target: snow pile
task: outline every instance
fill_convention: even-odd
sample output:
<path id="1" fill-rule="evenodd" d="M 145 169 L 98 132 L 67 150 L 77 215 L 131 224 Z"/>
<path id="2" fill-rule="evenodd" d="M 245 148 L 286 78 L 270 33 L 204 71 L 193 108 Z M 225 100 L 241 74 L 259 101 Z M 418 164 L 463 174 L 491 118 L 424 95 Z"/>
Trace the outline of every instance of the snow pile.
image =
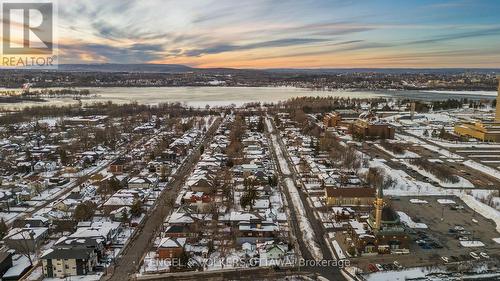
<path id="1" fill-rule="evenodd" d="M 428 201 L 419 199 L 410 199 L 409 201 L 414 204 L 428 204 Z"/>
<path id="2" fill-rule="evenodd" d="M 483 247 L 486 245 L 480 241 L 460 241 L 461 246 L 466 247 Z"/>
<path id="3" fill-rule="evenodd" d="M 397 280 L 416 280 L 420 279 L 425 280 L 426 276 L 434 273 L 438 273 L 445 272 L 445 270 L 437 267 L 416 267 L 418 268 L 413 268 L 395 271 L 381 271 L 374 273 L 368 274 L 363 276 L 364 280 L 371 281 L 376 281 Z"/>
<path id="4" fill-rule="evenodd" d="M 397 211 L 397 212 L 402 223 L 406 224 L 409 228 L 422 229 L 427 229 L 428 227 L 426 224 L 422 223 L 417 223 L 412 220 L 412 218 L 405 213 L 400 211 Z"/>
<path id="5" fill-rule="evenodd" d="M 445 204 L 456 204 L 456 202 L 452 200 L 448 199 L 437 199 L 437 202 L 444 205 Z"/>
<path id="6" fill-rule="evenodd" d="M 497 210 L 491 207 L 476 200 L 473 196 L 465 194 L 461 194 L 459 197 L 465 204 L 478 213 L 484 217 L 490 219 L 494 221 L 496 225 L 496 229 L 500 234 L 500 212 Z"/>

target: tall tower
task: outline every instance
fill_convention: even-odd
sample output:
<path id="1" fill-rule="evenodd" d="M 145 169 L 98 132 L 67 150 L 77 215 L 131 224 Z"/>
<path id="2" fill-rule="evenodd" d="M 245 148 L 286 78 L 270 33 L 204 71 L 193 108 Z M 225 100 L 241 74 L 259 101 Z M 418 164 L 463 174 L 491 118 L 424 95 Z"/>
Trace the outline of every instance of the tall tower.
<path id="1" fill-rule="evenodd" d="M 498 88 L 497 101 L 496 105 L 496 109 L 495 122 L 499 122 L 500 124 L 500 76 L 497 76 L 497 79 L 499 83 Z"/>
<path id="2" fill-rule="evenodd" d="M 381 185 L 378 189 L 376 199 L 374 203 L 375 209 L 375 224 L 374 222 L 375 229 L 373 230 L 377 231 L 380 230 L 381 226 L 382 216 L 382 211 L 384 207 L 383 192 Z"/>

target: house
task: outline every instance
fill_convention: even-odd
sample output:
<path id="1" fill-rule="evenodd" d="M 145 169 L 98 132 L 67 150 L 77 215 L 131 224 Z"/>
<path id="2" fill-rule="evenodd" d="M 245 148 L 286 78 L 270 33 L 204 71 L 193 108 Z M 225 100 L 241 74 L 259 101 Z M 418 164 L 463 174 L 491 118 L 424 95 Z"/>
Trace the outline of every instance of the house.
<path id="1" fill-rule="evenodd" d="M 5 248 L 0 250 L 0 276 L 3 276 L 6 271 L 13 266 L 12 255 L 11 253 L 6 250 Z"/>
<path id="2" fill-rule="evenodd" d="M 34 228 L 26 227 L 24 228 L 14 228 L 10 230 L 8 234 L 4 237 L 4 241 L 6 245 L 10 248 L 15 250 L 19 252 L 27 252 L 25 251 L 35 252 L 42 244 L 48 235 L 48 228 L 44 227 L 38 227 Z"/>
<path id="3" fill-rule="evenodd" d="M 165 231 L 163 232 L 165 237 L 176 238 L 188 238 L 188 239 L 196 237 L 196 233 L 191 232 L 187 226 L 179 225 L 171 225 L 166 227 Z"/>
<path id="4" fill-rule="evenodd" d="M 121 222 L 80 222 L 77 227 L 76 231 L 68 237 L 72 238 L 103 238 L 104 242 L 103 243 L 107 245 L 115 243 L 117 237 L 121 230 Z"/>
<path id="5" fill-rule="evenodd" d="M 198 222 L 201 222 L 205 224 L 212 220 L 212 215 L 208 214 L 199 214 L 185 213 L 177 211 L 173 213 L 172 214 L 168 220 L 168 224 L 173 225 L 188 226 Z"/>
<path id="6" fill-rule="evenodd" d="M 192 206 L 197 207 L 195 208 L 199 211 L 203 211 L 208 210 L 209 206 L 212 201 L 211 197 L 203 192 L 195 192 L 189 191 L 182 197 L 182 201 L 191 205 Z"/>
<path id="7" fill-rule="evenodd" d="M 203 177 L 196 180 L 192 183 L 190 185 L 191 190 L 195 192 L 197 192 L 212 193 L 213 191 L 214 186 L 213 182 L 204 177 Z"/>
<path id="8" fill-rule="evenodd" d="M 138 200 L 142 201 L 144 197 L 144 194 L 137 190 L 123 189 L 118 191 L 109 198 L 102 206 L 103 211 L 108 214 L 114 211 L 123 207 L 131 207 L 137 199 Z"/>
<path id="9" fill-rule="evenodd" d="M 113 174 L 122 174 L 124 171 L 124 166 L 126 162 L 127 161 L 123 158 L 119 158 L 110 164 L 108 171 Z"/>
<path id="10" fill-rule="evenodd" d="M 156 187 L 158 183 L 158 179 L 157 178 L 139 177 L 133 177 L 129 179 L 128 184 L 128 188 L 133 189 L 147 189 Z"/>
<path id="11" fill-rule="evenodd" d="M 57 163 L 54 161 L 40 161 L 34 164 L 33 169 L 36 172 L 43 172 L 52 171 L 56 170 L 57 166 Z"/>
<path id="12" fill-rule="evenodd" d="M 3 274 L 2 279 L 2 280 L 7 281 L 14 281 L 21 280 L 21 279 L 32 267 L 29 260 L 27 256 L 21 255 L 17 255 L 16 259 L 13 257 L 12 263 L 12 267 L 11 267 Z"/>
<path id="13" fill-rule="evenodd" d="M 53 206 L 54 209 L 64 212 L 68 212 L 75 209 L 76 207 L 76 206 L 81 202 L 70 198 L 66 198 L 68 199 L 61 200 L 55 203 Z"/>
<path id="14" fill-rule="evenodd" d="M 124 206 L 112 211 L 109 213 L 113 220 L 115 221 L 119 221 L 123 222 L 130 218 L 131 208 L 126 206 Z"/>
<path id="15" fill-rule="evenodd" d="M 97 237 L 74 238 L 66 236 L 64 236 L 54 243 L 53 249 L 91 249 L 96 253 L 98 261 L 103 257 L 105 238 Z"/>
<path id="16" fill-rule="evenodd" d="M 168 259 L 177 258 L 181 257 L 184 252 L 184 247 L 186 242 L 186 238 L 175 238 L 167 237 L 161 239 L 158 245 L 157 252 L 159 260 L 160 259 Z"/>
<path id="17" fill-rule="evenodd" d="M 279 229 L 277 223 L 269 221 L 255 221 L 243 221 L 239 222 L 237 230 L 233 227 L 233 231 L 238 232 L 237 243 L 242 244 L 246 242 L 253 243 L 271 241 L 275 236 L 276 232 Z"/>
<path id="18" fill-rule="evenodd" d="M 50 278 L 63 278 L 71 276 L 86 275 L 94 271 L 97 261 L 97 255 L 94 250 L 83 248 L 56 248 L 54 249 L 50 249 L 43 253 L 40 259 L 42 260 L 42 267 L 44 276 Z"/>
<path id="19" fill-rule="evenodd" d="M 40 216 L 35 216 L 33 217 L 16 219 L 13 224 L 14 227 L 22 228 L 25 227 L 48 227 L 49 225 L 49 221 L 47 218 Z"/>
<path id="20" fill-rule="evenodd" d="M 285 243 L 275 244 L 268 244 L 269 242 L 265 244 L 264 248 L 260 253 L 260 265 L 262 265 L 270 261 L 283 259 L 286 255 L 288 251 L 288 245 L 284 244 Z"/>

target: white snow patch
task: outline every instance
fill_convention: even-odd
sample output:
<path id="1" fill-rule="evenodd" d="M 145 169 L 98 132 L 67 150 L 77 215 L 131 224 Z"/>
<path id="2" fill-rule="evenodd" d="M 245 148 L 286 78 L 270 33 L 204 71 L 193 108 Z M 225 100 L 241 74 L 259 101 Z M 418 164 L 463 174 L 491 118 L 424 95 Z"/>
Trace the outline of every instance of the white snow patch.
<path id="1" fill-rule="evenodd" d="M 460 241 L 461 246 L 466 247 L 483 247 L 486 245 L 480 241 Z"/>
<path id="2" fill-rule="evenodd" d="M 456 202 L 452 200 L 448 199 L 437 199 L 437 202 L 441 204 L 456 204 Z"/>
<path id="3" fill-rule="evenodd" d="M 417 223 L 412 220 L 412 218 L 405 213 L 400 211 L 397 211 L 398 214 L 402 223 L 406 224 L 408 227 L 418 229 L 427 229 L 428 227 L 426 224 L 422 223 Z"/>
<path id="4" fill-rule="evenodd" d="M 428 204 L 428 201 L 419 199 L 410 199 L 410 201 L 409 199 L 410 203 L 417 204 Z"/>

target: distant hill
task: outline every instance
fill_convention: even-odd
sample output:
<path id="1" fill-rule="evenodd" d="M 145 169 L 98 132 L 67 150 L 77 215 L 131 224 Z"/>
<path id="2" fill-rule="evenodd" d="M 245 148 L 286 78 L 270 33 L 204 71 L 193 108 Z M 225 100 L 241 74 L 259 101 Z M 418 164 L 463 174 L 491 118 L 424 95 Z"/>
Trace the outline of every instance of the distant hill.
<path id="1" fill-rule="evenodd" d="M 305 69 L 277 68 L 273 69 L 266 69 L 267 72 L 289 74 L 295 73 L 306 74 L 329 74 L 352 73 L 372 73 L 395 74 L 401 74 L 403 73 L 412 74 L 431 73 L 429 74 L 454 73 L 474 72 L 477 73 L 500 73 L 500 69 L 467 68 L 341 68 L 337 69 L 333 68 Z"/>
<path id="2" fill-rule="evenodd" d="M 141 73 L 139 72 L 148 73 L 174 73 L 191 72 L 196 69 L 183 65 L 175 64 L 113 64 L 60 64 L 58 67 L 58 71 L 79 72 L 128 72 Z"/>
<path id="3" fill-rule="evenodd" d="M 400 74 L 404 73 L 411 74 L 421 74 L 425 73 L 432 74 L 449 74 L 471 72 L 489 74 L 496 74 L 500 73 L 500 69 L 466 68 L 333 68 L 303 69 L 285 68 L 263 69 L 247 69 L 225 68 L 197 68 L 179 64 L 129 64 L 105 63 L 103 64 L 60 64 L 56 71 L 65 72 L 116 72 L 139 73 L 184 73 L 188 72 L 209 73 L 225 73 L 223 74 L 238 73 L 268 74 L 281 75 L 308 74 L 312 75 L 350 73 L 371 73 L 394 74 Z"/>

